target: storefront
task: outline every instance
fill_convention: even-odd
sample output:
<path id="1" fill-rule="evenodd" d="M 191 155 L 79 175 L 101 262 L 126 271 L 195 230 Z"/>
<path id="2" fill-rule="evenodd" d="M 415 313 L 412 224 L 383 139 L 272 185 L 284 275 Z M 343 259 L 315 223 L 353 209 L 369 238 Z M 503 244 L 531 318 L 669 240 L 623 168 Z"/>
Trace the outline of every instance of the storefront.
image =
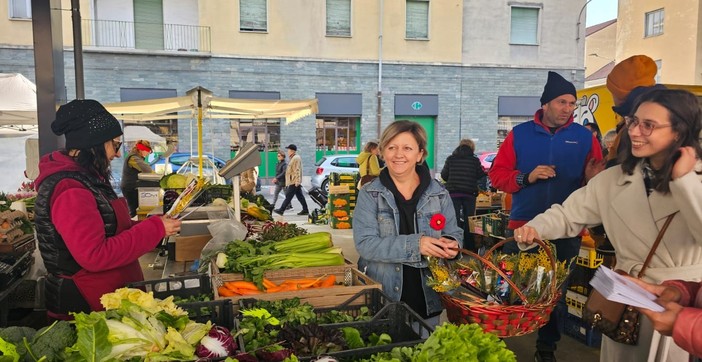
<path id="1" fill-rule="evenodd" d="M 318 160 L 323 156 L 339 154 L 354 154 L 360 152 L 360 119 L 362 112 L 362 98 L 360 93 L 315 93 L 319 103 L 319 112 L 316 119 L 316 150 L 315 159 Z"/>

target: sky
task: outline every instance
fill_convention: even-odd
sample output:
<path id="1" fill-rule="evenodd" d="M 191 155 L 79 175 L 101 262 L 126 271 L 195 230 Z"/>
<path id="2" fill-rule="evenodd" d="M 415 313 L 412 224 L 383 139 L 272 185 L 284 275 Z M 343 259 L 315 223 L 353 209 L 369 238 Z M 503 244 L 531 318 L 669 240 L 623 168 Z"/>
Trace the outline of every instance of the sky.
<path id="1" fill-rule="evenodd" d="M 586 27 L 594 25 L 616 18 L 617 14 L 618 0 L 592 0 L 587 4 L 586 21 Z"/>

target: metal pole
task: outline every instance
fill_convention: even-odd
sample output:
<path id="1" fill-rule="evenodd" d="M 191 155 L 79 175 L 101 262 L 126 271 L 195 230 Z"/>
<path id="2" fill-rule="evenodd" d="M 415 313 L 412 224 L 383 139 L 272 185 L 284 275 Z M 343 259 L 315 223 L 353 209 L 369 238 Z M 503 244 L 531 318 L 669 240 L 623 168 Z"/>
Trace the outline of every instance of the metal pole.
<path id="1" fill-rule="evenodd" d="M 384 5 L 384 1 L 380 0 L 379 15 L 379 25 L 378 48 L 378 80 L 377 103 L 377 138 L 379 139 L 381 135 L 382 125 L 382 70 L 383 60 L 382 56 L 383 46 L 383 27 Z"/>
<path id="2" fill-rule="evenodd" d="M 80 6 L 79 0 L 71 0 L 72 23 L 73 33 L 74 61 L 75 74 L 76 92 L 76 99 L 84 99 L 85 95 L 84 83 L 83 60 L 82 35 L 81 23 Z"/>
<path id="3" fill-rule="evenodd" d="M 580 29 L 581 21 L 580 21 L 582 14 L 586 7 L 588 3 L 592 1 L 593 0 L 588 0 L 582 7 L 580 10 L 577 20 L 576 25 L 576 43 L 579 42 L 580 36 Z"/>

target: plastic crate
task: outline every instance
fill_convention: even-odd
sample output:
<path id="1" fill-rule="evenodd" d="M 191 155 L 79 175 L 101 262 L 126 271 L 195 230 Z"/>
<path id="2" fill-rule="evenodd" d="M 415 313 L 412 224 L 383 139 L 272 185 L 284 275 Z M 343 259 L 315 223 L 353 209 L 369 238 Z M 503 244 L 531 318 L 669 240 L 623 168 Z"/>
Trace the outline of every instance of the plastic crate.
<path id="1" fill-rule="evenodd" d="M 225 327 L 231 330 L 234 328 L 234 319 L 233 306 L 231 300 L 226 299 L 224 300 L 216 300 L 196 302 L 178 303 L 179 307 L 187 311 L 189 319 L 200 323 L 204 323 L 210 321 L 216 325 Z"/>
<path id="2" fill-rule="evenodd" d="M 599 347 L 602 340 L 602 334 L 588 325 L 578 317 L 570 314 L 566 314 L 564 329 L 564 333 L 569 336 L 590 347 Z"/>
<path id="3" fill-rule="evenodd" d="M 361 315 L 361 307 L 368 307 L 368 316 L 375 316 L 381 309 L 390 304 L 393 303 L 387 295 L 379 289 L 374 288 L 372 289 L 366 289 L 359 292 L 344 302 L 334 307 L 329 307 L 315 308 L 314 311 L 318 318 L 322 317 L 332 311 L 337 311 L 355 318 Z M 254 298 L 245 298 L 238 301 L 240 310 L 252 308 L 258 300 Z"/>
<path id="4" fill-rule="evenodd" d="M 568 286 L 568 290 L 574 291 L 584 296 L 589 295 L 592 289 L 592 287 L 589 283 L 593 277 L 596 270 L 597 269 L 593 269 L 579 265 L 575 265 L 569 277 Z"/>
<path id="5" fill-rule="evenodd" d="M 394 302 L 385 306 L 369 321 L 321 325 L 325 328 L 335 328 L 352 327 L 358 329 L 363 339 L 367 340 L 369 336 L 373 333 L 379 334 L 386 333 L 392 337 L 392 343 L 381 346 L 367 347 L 349 350 L 334 352 L 326 354 L 339 360 L 355 360 L 361 358 L 366 358 L 376 353 L 389 351 L 396 347 L 413 346 L 424 341 L 423 335 L 428 335 L 433 332 L 433 328 L 426 324 L 422 318 L 413 311 L 404 303 Z M 317 356 L 304 356 L 296 355 L 300 361 L 309 361 L 315 359 Z M 240 349 L 246 353 L 243 341 L 242 341 Z"/>
<path id="6" fill-rule="evenodd" d="M 577 317 L 582 318 L 582 314 L 584 306 L 587 300 L 587 296 L 581 294 L 571 290 L 568 290 L 566 294 L 566 304 L 568 308 L 568 313 Z"/>
<path id="7" fill-rule="evenodd" d="M 212 202 L 214 199 L 219 198 L 224 199 L 225 201 L 229 199 L 232 195 L 233 189 L 231 185 L 211 185 L 204 191 L 205 198 L 208 202 Z"/>
<path id="8" fill-rule="evenodd" d="M 581 247 L 579 253 L 578 257 L 576 259 L 576 264 L 587 268 L 596 269 L 602 264 L 604 259 L 602 254 L 598 253 L 595 248 Z"/>
<path id="9" fill-rule="evenodd" d="M 505 225 L 502 218 L 497 214 L 492 213 L 492 214 L 483 215 L 483 231 L 485 235 L 498 236 L 503 236 L 505 229 Z"/>
<path id="10" fill-rule="evenodd" d="M 363 339 L 367 340 L 368 336 L 374 333 L 378 334 L 385 333 L 389 334 L 392 339 L 392 343 L 382 346 L 367 347 L 330 353 L 328 355 L 340 360 L 355 360 L 361 358 L 366 358 L 376 353 L 389 351 L 396 347 L 413 346 L 424 341 L 423 335 L 427 336 L 433 332 L 433 328 L 426 324 L 422 318 L 403 303 L 393 303 L 386 306 L 375 315 L 373 320 L 365 322 L 355 322 L 325 325 L 330 328 L 334 328 L 353 327 L 358 329 Z M 309 361 L 316 357 L 310 356 L 302 356 L 299 361 Z"/>
<path id="11" fill-rule="evenodd" d="M 181 276 L 165 279 L 151 280 L 129 284 L 128 287 L 144 289 L 148 292 L 152 292 L 155 298 L 164 299 L 170 296 L 185 298 L 205 294 L 213 299 L 209 301 L 185 302 L 175 303 L 181 308 L 188 312 L 189 319 L 202 323 L 210 321 L 217 325 L 223 326 L 230 329 L 234 328 L 233 317 L 233 309 L 231 300 L 227 299 L 215 300 L 211 286 L 210 277 L 205 274 L 197 274 L 199 275 Z"/>
<path id="12" fill-rule="evenodd" d="M 194 274 L 196 275 L 180 276 L 164 279 L 149 280 L 140 282 L 131 283 L 127 287 L 143 289 L 147 292 L 152 292 L 155 298 L 164 299 L 169 296 L 176 296 L 182 298 L 186 298 L 202 294 L 206 294 L 213 297 L 213 293 L 209 276 L 205 274 Z"/>

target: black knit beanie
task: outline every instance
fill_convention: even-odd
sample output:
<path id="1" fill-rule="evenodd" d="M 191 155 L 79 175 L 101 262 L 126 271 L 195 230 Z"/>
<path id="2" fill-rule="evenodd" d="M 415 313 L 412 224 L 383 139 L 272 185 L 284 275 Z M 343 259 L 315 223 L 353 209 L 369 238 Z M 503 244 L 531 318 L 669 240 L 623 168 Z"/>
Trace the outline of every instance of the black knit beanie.
<path id="1" fill-rule="evenodd" d="M 540 99 L 541 105 L 543 105 L 560 96 L 566 94 L 572 94 L 577 100 L 577 95 L 575 87 L 572 83 L 563 78 L 562 76 L 555 72 L 549 71 L 548 74 L 548 78 L 542 95 Z"/>
<path id="2" fill-rule="evenodd" d="M 66 140 L 65 145 L 66 149 L 85 149 L 102 144 L 123 134 L 119 121 L 111 114 L 98 102 L 94 100 L 86 99 L 84 100 L 74 100 L 60 107 L 56 114 L 56 118 L 51 125 L 52 131 L 57 135 L 65 135 Z"/>

